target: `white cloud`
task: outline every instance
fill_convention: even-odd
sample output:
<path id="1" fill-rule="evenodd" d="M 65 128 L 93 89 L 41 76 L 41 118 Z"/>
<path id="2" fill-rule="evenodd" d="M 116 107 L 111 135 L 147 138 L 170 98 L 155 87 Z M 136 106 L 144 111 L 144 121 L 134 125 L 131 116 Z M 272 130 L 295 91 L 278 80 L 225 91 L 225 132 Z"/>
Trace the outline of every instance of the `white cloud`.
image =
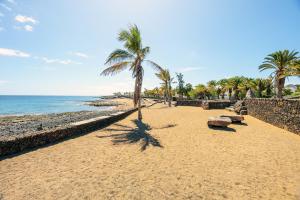
<path id="1" fill-rule="evenodd" d="M 29 25 L 25 25 L 24 28 L 26 31 L 32 32 L 33 30 L 33 26 Z"/>
<path id="2" fill-rule="evenodd" d="M 73 55 L 84 58 L 88 58 L 89 56 L 88 55 L 81 52 L 70 52 L 71 55 Z"/>
<path id="3" fill-rule="evenodd" d="M 183 67 L 185 68 L 181 68 L 177 71 L 181 72 L 185 72 L 196 71 L 206 69 L 202 67 Z"/>
<path id="4" fill-rule="evenodd" d="M 12 4 L 16 4 L 15 0 L 8 0 L 6 1 Z"/>
<path id="5" fill-rule="evenodd" d="M 46 57 L 42 57 L 41 59 L 46 63 L 51 64 L 61 64 L 65 65 L 74 64 L 78 65 L 83 63 L 76 62 L 68 59 L 68 60 L 52 59 L 50 59 Z"/>
<path id="6" fill-rule="evenodd" d="M 7 10 L 8 11 L 12 11 L 12 9 L 6 5 L 2 3 L 1 2 L 0 6 Z"/>
<path id="7" fill-rule="evenodd" d="M 17 15 L 15 18 L 16 21 L 22 23 L 30 23 L 37 24 L 37 20 L 32 17 L 25 16 L 21 15 Z"/>
<path id="8" fill-rule="evenodd" d="M 4 56 L 17 57 L 30 57 L 30 54 L 23 52 L 19 50 L 9 49 L 4 48 L 0 48 L 0 56 Z"/>

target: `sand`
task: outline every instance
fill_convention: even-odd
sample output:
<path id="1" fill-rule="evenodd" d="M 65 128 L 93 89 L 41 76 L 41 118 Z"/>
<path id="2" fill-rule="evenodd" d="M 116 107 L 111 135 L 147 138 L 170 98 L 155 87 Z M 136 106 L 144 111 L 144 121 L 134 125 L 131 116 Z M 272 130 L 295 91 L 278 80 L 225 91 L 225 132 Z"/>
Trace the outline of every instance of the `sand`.
<path id="1" fill-rule="evenodd" d="M 73 139 L 0 161 L 0 193 L 5 200 L 16 199 L 141 199 L 284 199 L 300 199 L 300 136 L 265 123 L 250 116 L 246 116 L 244 125 L 231 125 L 226 131 L 209 129 L 206 124 L 207 118 L 211 116 L 229 113 L 223 110 L 205 110 L 195 107 L 176 107 L 168 108 L 161 104 L 157 104 L 151 107 L 143 109 L 144 118 L 143 123 L 136 123 L 137 112 L 121 121 L 104 129 Z M 141 134 L 137 134 L 138 125 Z"/>
<path id="2" fill-rule="evenodd" d="M 120 105 L 114 106 L 114 110 L 126 110 L 130 109 L 134 107 L 133 103 L 133 99 L 129 98 L 116 98 L 112 99 L 108 99 L 105 101 L 109 101 L 114 102 Z M 151 105 L 154 101 L 150 99 L 142 99 L 142 105 L 146 105 L 147 106 Z"/>

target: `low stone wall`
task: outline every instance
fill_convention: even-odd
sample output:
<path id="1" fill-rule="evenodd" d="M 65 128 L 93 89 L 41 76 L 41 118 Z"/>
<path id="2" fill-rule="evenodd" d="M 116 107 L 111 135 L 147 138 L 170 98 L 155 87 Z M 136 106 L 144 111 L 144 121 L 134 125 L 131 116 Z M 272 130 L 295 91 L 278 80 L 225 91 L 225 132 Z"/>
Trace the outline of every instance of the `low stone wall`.
<path id="1" fill-rule="evenodd" d="M 20 138 L 16 138 L 11 140 L 6 140 L 0 141 L 0 156 L 2 156 L 17 153 L 26 150 L 34 148 L 40 146 L 57 142 L 64 139 L 81 135 L 94 131 L 107 126 L 126 117 L 136 111 L 138 109 L 132 109 L 125 112 L 121 112 L 115 113 L 109 116 L 103 116 L 84 121 L 71 124 L 71 126 L 67 128 L 63 128 L 26 136 Z"/>
<path id="2" fill-rule="evenodd" d="M 201 107 L 202 105 L 202 100 L 179 100 L 177 101 L 176 102 L 176 106 L 196 106 Z"/>
<path id="3" fill-rule="evenodd" d="M 176 106 L 193 106 L 202 107 L 202 108 L 207 110 L 210 109 L 225 109 L 227 107 L 231 106 L 231 105 L 236 102 L 233 102 L 229 100 L 180 100 L 176 102 Z"/>
<path id="4" fill-rule="evenodd" d="M 245 104 L 248 110 L 248 114 L 259 119 L 276 126 L 290 131 L 300 135 L 300 100 L 295 100 L 275 99 L 245 99 Z"/>
<path id="5" fill-rule="evenodd" d="M 225 109 L 225 108 L 230 106 L 235 102 L 233 102 L 229 100 L 206 100 L 208 101 L 203 101 L 202 105 L 203 109 L 207 110 L 212 109 Z"/>

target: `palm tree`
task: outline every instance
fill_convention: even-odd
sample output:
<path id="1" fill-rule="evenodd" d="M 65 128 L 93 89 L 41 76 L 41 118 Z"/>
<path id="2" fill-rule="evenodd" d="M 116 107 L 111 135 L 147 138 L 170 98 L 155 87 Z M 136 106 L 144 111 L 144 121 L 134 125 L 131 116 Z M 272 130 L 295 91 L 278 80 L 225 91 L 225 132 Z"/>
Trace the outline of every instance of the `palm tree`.
<path id="1" fill-rule="evenodd" d="M 271 74 L 275 81 L 276 93 L 277 98 L 282 98 L 282 93 L 284 88 L 285 82 L 286 77 L 294 75 L 291 73 L 291 69 L 294 65 L 293 64 L 297 61 L 298 57 L 297 56 L 298 52 L 286 50 L 283 51 L 278 51 L 268 55 L 264 60 L 263 64 L 259 66 L 260 71 L 268 70 L 269 69 L 274 70 Z"/>
<path id="2" fill-rule="evenodd" d="M 233 92 L 234 92 L 233 99 L 236 100 L 238 99 L 241 85 L 243 81 L 242 77 L 235 76 L 235 77 L 230 78 L 229 81 L 229 86 L 230 84 Z"/>
<path id="3" fill-rule="evenodd" d="M 162 87 L 164 91 L 164 98 L 165 102 L 168 101 L 169 108 L 170 106 L 171 108 L 172 94 L 172 90 L 171 83 L 173 79 L 172 77 L 171 79 L 170 73 L 168 69 L 163 69 L 158 73 L 156 73 L 156 75 L 162 82 L 163 80 Z"/>
<path id="4" fill-rule="evenodd" d="M 143 47 L 141 35 L 139 30 L 136 25 L 131 25 L 128 30 L 123 30 L 118 34 L 118 40 L 124 43 L 124 49 L 117 49 L 110 54 L 106 60 L 105 64 L 110 66 L 103 71 L 102 71 L 101 75 L 107 76 L 108 75 L 113 75 L 118 73 L 128 68 L 132 71 L 132 75 L 135 80 L 134 96 L 133 100 L 134 102 L 134 106 L 137 107 L 138 105 L 138 119 L 140 120 L 142 119 L 141 106 L 141 93 L 143 78 L 144 70 L 142 64 L 145 62 L 152 66 L 157 70 L 161 70 L 161 67 L 152 61 L 144 59 L 150 52 L 150 47 Z"/>
<path id="5" fill-rule="evenodd" d="M 269 98 L 272 96 L 272 92 L 273 88 L 272 80 L 273 79 L 269 78 L 264 80 L 266 88 L 265 92 L 265 96 Z"/>
<path id="6" fill-rule="evenodd" d="M 216 96 L 217 95 L 219 99 L 219 95 L 217 93 L 217 88 L 216 90 L 217 82 L 214 80 L 212 80 L 207 83 L 207 87 L 208 91 L 212 97 Z"/>
<path id="7" fill-rule="evenodd" d="M 227 88 L 228 90 L 227 84 L 228 86 L 228 80 L 226 79 L 222 79 L 217 82 L 217 83 L 219 87 L 218 88 L 220 91 L 221 98 L 224 99 Z"/>
<path id="8" fill-rule="evenodd" d="M 183 79 L 183 74 L 181 73 L 176 73 L 177 78 L 178 82 L 178 86 L 177 90 L 179 97 L 179 99 L 182 99 L 184 94 L 184 83 L 185 83 Z"/>

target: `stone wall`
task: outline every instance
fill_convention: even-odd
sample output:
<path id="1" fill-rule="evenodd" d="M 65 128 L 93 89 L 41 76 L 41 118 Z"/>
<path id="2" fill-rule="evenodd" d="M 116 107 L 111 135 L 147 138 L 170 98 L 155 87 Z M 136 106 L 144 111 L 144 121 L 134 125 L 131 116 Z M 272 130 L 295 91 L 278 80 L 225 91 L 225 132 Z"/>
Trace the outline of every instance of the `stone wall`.
<path id="1" fill-rule="evenodd" d="M 230 106 L 235 102 L 233 102 L 229 100 L 206 100 L 208 101 L 203 101 L 202 105 L 203 109 L 207 110 L 212 109 L 225 109 L 225 108 Z"/>
<path id="2" fill-rule="evenodd" d="M 2 156 L 17 153 L 26 150 L 34 148 L 40 146 L 57 142 L 67 138 L 74 137 L 88 133 L 99 129 L 107 126 L 126 117 L 136 111 L 138 109 L 132 109 L 125 112 L 114 113 L 109 116 L 104 116 L 71 124 L 70 127 L 66 128 L 57 129 L 36 134 L 29 134 L 26 136 L 20 138 L 16 138 L 11 140 L 4 140 L 0 141 L 0 156 Z"/>
<path id="3" fill-rule="evenodd" d="M 245 104 L 248 110 L 248 114 L 259 119 L 276 126 L 290 131 L 300 135 L 300 100 L 294 100 L 274 99 L 245 99 Z"/>
<path id="4" fill-rule="evenodd" d="M 196 106 L 201 107 L 202 105 L 202 100 L 179 100 L 177 101 L 176 102 L 176 106 Z"/>
<path id="5" fill-rule="evenodd" d="M 202 107 L 204 109 L 225 109 L 225 108 L 230 106 L 235 102 L 233 102 L 229 100 L 180 100 L 176 101 L 176 106 L 193 106 Z"/>

